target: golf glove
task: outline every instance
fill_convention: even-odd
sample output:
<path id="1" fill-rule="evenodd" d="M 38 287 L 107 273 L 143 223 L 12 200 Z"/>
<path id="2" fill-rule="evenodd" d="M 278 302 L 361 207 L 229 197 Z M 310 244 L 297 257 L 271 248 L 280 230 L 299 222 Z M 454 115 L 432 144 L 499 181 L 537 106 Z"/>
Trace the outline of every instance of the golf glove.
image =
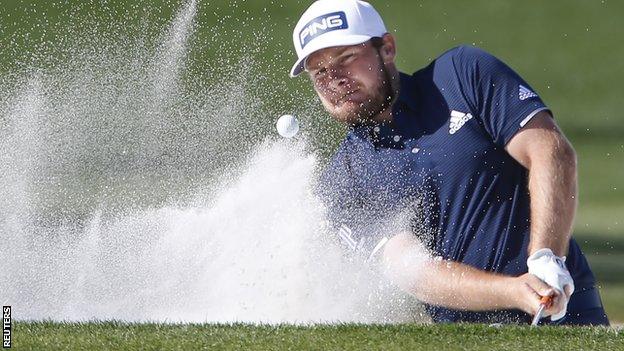
<path id="1" fill-rule="evenodd" d="M 575 288 L 573 280 L 565 264 L 566 257 L 557 257 L 549 248 L 544 248 L 535 252 L 527 259 L 528 273 L 532 274 L 544 281 L 544 282 L 560 292 L 564 301 L 564 307 L 560 312 L 551 316 L 551 320 L 555 321 L 564 317 L 567 311 L 568 298 L 566 297 L 564 289 L 566 285 L 570 287 L 570 295 L 573 293 Z"/>

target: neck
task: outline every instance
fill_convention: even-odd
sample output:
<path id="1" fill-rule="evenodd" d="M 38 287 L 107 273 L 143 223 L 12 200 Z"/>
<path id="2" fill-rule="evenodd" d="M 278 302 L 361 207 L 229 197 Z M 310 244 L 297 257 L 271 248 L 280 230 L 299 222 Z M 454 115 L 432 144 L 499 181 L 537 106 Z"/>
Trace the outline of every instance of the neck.
<path id="1" fill-rule="evenodd" d="M 392 123 L 393 118 L 392 111 L 392 106 L 394 102 L 390 102 L 392 103 L 386 108 L 381 111 L 377 115 L 372 118 L 372 121 L 377 124 L 388 124 Z"/>
<path id="2" fill-rule="evenodd" d="M 400 93 L 400 76 L 398 71 L 394 65 L 385 65 L 385 69 L 384 69 L 386 76 L 390 83 L 390 89 L 389 89 L 391 93 L 388 98 L 390 100 L 386 107 L 382 109 L 379 113 L 372 118 L 372 121 L 379 124 L 391 124 L 393 120 L 392 108 L 398 97 Z"/>

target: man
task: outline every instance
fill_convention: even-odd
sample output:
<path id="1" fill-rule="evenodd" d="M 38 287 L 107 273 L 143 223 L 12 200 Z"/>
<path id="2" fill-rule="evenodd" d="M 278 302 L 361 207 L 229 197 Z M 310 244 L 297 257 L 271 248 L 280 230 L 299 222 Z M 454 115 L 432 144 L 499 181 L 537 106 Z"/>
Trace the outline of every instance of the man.
<path id="1" fill-rule="evenodd" d="M 291 72 L 292 77 L 306 70 L 323 105 L 334 118 L 348 126 L 348 132 L 321 182 L 332 218 L 341 228 L 341 235 L 349 245 L 380 240 L 374 251 L 380 250 L 389 273 L 397 284 L 426 303 L 435 322 L 527 322 L 537 312 L 542 296 L 551 296 L 553 303 L 546 308 L 544 323 L 608 325 L 592 273 L 580 249 L 571 236 L 577 194 L 575 153 L 537 94 L 512 70 L 496 58 L 474 47 L 463 46 L 449 50 L 429 65 L 410 76 L 398 72 L 395 65 L 396 45 L 379 15 L 369 3 L 355 0 L 319 0 L 309 7 L 294 29 L 293 38 L 298 58 Z M 407 210 L 415 211 L 409 229 L 381 225 L 389 218 Z M 422 255 L 425 246 L 432 255 Z"/>

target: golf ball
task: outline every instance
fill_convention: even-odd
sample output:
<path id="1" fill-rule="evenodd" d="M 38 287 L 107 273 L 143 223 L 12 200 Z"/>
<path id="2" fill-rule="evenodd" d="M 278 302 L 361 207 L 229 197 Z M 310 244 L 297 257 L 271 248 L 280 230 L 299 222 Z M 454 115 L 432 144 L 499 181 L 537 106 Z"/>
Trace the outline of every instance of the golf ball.
<path id="1" fill-rule="evenodd" d="M 292 138 L 298 133 L 299 129 L 299 125 L 297 119 L 292 115 L 283 115 L 277 120 L 276 127 L 278 132 L 282 137 L 287 138 Z"/>

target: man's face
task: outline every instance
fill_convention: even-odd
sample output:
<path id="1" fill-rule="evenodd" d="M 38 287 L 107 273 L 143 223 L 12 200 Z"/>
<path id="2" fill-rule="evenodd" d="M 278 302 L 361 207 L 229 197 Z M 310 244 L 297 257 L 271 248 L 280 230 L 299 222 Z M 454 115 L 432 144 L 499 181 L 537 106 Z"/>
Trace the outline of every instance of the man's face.
<path id="1" fill-rule="evenodd" d="M 322 49 L 310 55 L 306 62 L 306 67 L 313 82 L 314 88 L 327 111 L 339 121 L 351 125 L 368 124 L 376 116 L 390 105 L 392 92 L 386 71 L 378 50 L 370 41 L 363 44 Z"/>

